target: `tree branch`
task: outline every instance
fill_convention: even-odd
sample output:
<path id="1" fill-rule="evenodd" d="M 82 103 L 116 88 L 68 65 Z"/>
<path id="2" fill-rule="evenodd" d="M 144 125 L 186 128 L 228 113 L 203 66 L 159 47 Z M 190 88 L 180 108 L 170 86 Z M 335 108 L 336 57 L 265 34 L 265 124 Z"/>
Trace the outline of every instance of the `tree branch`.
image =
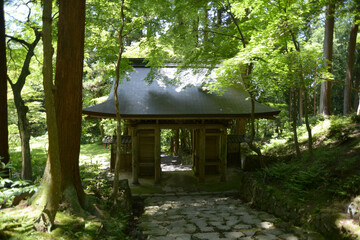
<path id="1" fill-rule="evenodd" d="M 24 45 L 29 49 L 31 44 L 22 39 L 17 38 L 13 36 L 7 35 L 7 33 L 5 36 L 10 39 L 9 40 L 8 42 L 12 40 L 13 41 L 17 42 L 23 45 Z"/>
<path id="2" fill-rule="evenodd" d="M 241 30 L 236 20 L 236 19 L 231 10 L 231 6 L 229 0 L 227 0 L 229 6 L 229 10 L 228 12 L 237 29 L 241 37 L 241 41 L 243 45 L 244 49 L 246 46 L 246 42 Z"/>
<path id="3" fill-rule="evenodd" d="M 220 35 L 225 36 L 232 38 L 234 38 L 242 41 L 243 39 L 239 37 L 232 35 L 223 33 L 210 30 L 200 29 L 199 30 L 204 32 L 205 34 L 205 32 L 212 33 Z"/>

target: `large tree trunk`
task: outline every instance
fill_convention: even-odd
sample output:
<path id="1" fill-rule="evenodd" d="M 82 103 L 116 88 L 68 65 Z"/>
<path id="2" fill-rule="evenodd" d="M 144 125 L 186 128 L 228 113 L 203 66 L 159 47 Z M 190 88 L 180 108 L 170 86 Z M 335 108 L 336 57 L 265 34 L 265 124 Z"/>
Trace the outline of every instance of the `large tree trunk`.
<path id="1" fill-rule="evenodd" d="M 343 114 L 347 116 L 350 112 L 351 106 L 351 98 L 353 75 L 353 68 L 355 60 L 356 39 L 357 38 L 358 26 L 357 21 L 360 19 L 357 17 L 355 17 L 355 24 L 353 24 L 350 34 L 349 42 L 348 47 L 348 55 L 346 71 L 346 76 L 344 92 L 344 103 Z"/>
<path id="2" fill-rule="evenodd" d="M 53 225 L 58 208 L 61 196 L 61 169 L 59 147 L 58 133 L 55 103 L 55 98 L 53 92 L 53 78 L 52 57 L 53 53 L 52 42 L 52 36 L 51 32 L 52 28 L 52 1 L 49 0 L 44 1 L 43 18 L 43 54 L 44 58 L 43 67 L 43 81 L 45 100 L 46 117 L 48 133 L 49 145 L 47 163 L 46 169 L 41 187 L 40 194 L 43 194 L 45 198 L 45 205 L 39 217 L 35 222 L 35 228 L 39 231 L 43 231 L 50 232 Z M 45 189 L 48 191 L 43 191 Z"/>
<path id="3" fill-rule="evenodd" d="M 353 109 L 356 111 L 359 105 L 359 93 L 358 95 L 360 88 L 359 90 L 360 78 L 360 59 L 359 53 L 358 56 L 355 65 L 355 71 L 354 84 L 354 88 L 356 91 L 353 104 Z M 360 50 L 358 47 L 358 54 L 360 51 Z"/>
<path id="4" fill-rule="evenodd" d="M 325 63 L 328 67 L 328 72 L 332 74 L 332 64 L 333 46 L 334 24 L 335 20 L 334 18 L 335 6 L 332 4 L 327 6 L 326 11 L 325 31 L 324 42 L 324 53 Z M 327 80 L 323 82 L 322 82 L 321 86 L 320 105 L 320 113 L 321 113 L 326 117 L 330 115 L 331 115 L 331 85 L 332 87 L 331 81 Z"/>
<path id="5" fill-rule="evenodd" d="M 28 180 L 32 180 L 31 156 L 30 145 L 30 126 L 27 117 L 28 108 L 25 104 L 21 96 L 21 92 L 25 84 L 26 79 L 30 72 L 29 68 L 31 60 L 34 55 L 34 50 L 41 38 L 41 33 L 36 29 L 34 29 L 35 37 L 34 41 L 30 44 L 18 38 L 7 36 L 12 40 L 20 43 L 26 45 L 27 49 L 27 53 L 22 67 L 21 72 L 15 85 L 10 79 L 8 79 L 10 83 L 13 92 L 15 105 L 17 110 L 18 120 L 18 126 L 21 139 L 22 161 L 22 171 L 21 175 L 22 179 Z"/>
<path id="6" fill-rule="evenodd" d="M 5 31 L 4 6 L 4 1 L 0 0 L 0 107 L 1 105 L 0 112 L 0 133 L 1 131 L 0 138 L 0 161 L 6 165 L 9 161 L 9 157 L 8 134 L 8 124 L 7 101 L 7 77 L 6 54 Z M 2 170 L 0 173 L 0 177 L 3 173 L 3 177 L 8 177 L 10 173 L 6 170 Z M 0 168 L 1 171 L 1 165 Z"/>
<path id="7" fill-rule="evenodd" d="M 117 208 L 117 199 L 119 188 L 119 176 L 121 160 L 121 116 L 119 111 L 118 88 L 120 80 L 120 67 L 122 58 L 124 41 L 123 31 L 124 27 L 124 0 L 121 0 L 121 7 L 120 11 L 121 19 L 119 34 L 119 50 L 117 62 L 116 67 L 116 78 L 114 86 L 114 94 L 115 108 L 117 124 L 117 146 L 116 151 L 115 172 L 114 177 L 112 197 L 113 201 L 113 206 Z"/>
<path id="8" fill-rule="evenodd" d="M 73 209 L 79 213 L 84 205 L 85 195 L 81 183 L 79 167 L 79 158 L 81 130 L 82 96 L 82 84 L 83 68 L 84 46 L 85 14 L 85 0 L 59 0 L 59 7 L 58 41 L 57 50 L 56 73 L 55 75 L 56 95 L 55 101 L 59 139 L 59 147 L 61 163 L 61 183 L 63 194 L 63 199 L 71 203 Z"/>

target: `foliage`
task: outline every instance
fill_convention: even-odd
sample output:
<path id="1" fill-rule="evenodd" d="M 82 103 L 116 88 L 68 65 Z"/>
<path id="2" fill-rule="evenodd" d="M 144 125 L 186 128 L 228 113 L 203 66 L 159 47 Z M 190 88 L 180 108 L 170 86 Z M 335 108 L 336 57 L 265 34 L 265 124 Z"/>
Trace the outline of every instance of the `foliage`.
<path id="1" fill-rule="evenodd" d="M 359 137 L 358 124 L 354 123 L 351 117 L 347 117 L 332 116 L 330 119 L 321 121 L 317 118 L 312 121 L 317 125 L 314 126 L 316 143 L 316 148 L 314 151 L 314 157 L 311 162 L 306 156 L 302 159 L 291 158 L 291 160 L 279 160 L 272 163 L 266 169 L 258 172 L 258 178 L 265 184 L 276 187 L 287 194 L 289 197 L 298 201 L 306 202 L 310 201 L 315 204 L 325 204 L 326 199 L 336 199 L 349 198 L 360 193 L 359 179 L 360 169 L 355 166 L 360 166 L 360 160 L 358 156 L 360 148 L 358 147 L 360 142 Z M 289 140 L 285 139 L 271 142 L 272 147 L 266 146 L 267 154 L 289 155 L 293 154 L 293 150 L 289 146 Z M 306 140 L 301 144 L 306 145 Z M 318 197 L 313 199 L 314 195 Z M 306 135 L 304 130 L 303 135 Z M 305 136 L 300 137 L 305 139 Z"/>
<path id="2" fill-rule="evenodd" d="M 29 194 L 33 193 L 37 191 L 37 187 L 36 186 L 31 184 L 29 181 L 18 179 L 17 180 L 5 178 L 0 174 L 0 209 L 6 207 L 10 206 L 12 202 L 15 197 L 25 193 L 29 193 Z M 0 170 L 1 169 L 6 169 L 10 170 L 14 168 L 11 164 L 6 164 L 6 165 L 2 162 L 0 162 L 1 166 Z"/>

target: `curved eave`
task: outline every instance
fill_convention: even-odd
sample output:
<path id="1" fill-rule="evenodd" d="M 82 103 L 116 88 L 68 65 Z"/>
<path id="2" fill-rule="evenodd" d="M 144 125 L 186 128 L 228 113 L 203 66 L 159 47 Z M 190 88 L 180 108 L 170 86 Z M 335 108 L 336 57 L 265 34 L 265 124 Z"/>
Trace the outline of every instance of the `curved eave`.
<path id="1" fill-rule="evenodd" d="M 246 118 L 250 118 L 252 114 L 208 114 L 204 115 L 194 114 L 188 114 L 184 115 L 184 114 L 161 115 L 143 115 L 137 114 L 139 115 L 121 115 L 121 118 L 126 120 L 155 119 L 171 120 L 178 119 L 229 119 Z M 83 114 L 87 115 L 86 119 L 103 118 L 116 118 L 115 114 L 109 113 L 99 112 L 95 112 L 83 110 Z M 261 118 L 272 119 L 281 112 L 277 110 L 272 112 L 259 113 L 255 113 L 255 118 Z"/>

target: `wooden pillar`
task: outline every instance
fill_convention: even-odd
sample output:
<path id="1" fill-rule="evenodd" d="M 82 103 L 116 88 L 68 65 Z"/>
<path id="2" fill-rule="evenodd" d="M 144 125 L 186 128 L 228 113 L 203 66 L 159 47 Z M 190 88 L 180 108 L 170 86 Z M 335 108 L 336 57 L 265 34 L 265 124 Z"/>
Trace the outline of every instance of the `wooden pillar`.
<path id="1" fill-rule="evenodd" d="M 226 128 L 224 128 L 220 137 L 220 143 L 221 145 L 220 150 L 221 148 L 220 155 L 220 175 L 221 173 L 220 181 L 225 182 L 226 180 L 227 161 L 227 133 Z"/>
<path id="2" fill-rule="evenodd" d="M 139 184 L 138 178 L 139 174 L 139 166 L 138 151 L 139 153 L 138 144 L 138 140 L 139 142 L 137 130 L 138 129 L 134 128 L 132 130 L 132 183 L 135 184 Z"/>
<path id="3" fill-rule="evenodd" d="M 247 119 L 245 118 L 239 118 L 238 120 L 237 118 L 236 125 L 237 125 L 236 128 L 236 134 L 240 134 L 245 135 L 246 133 L 246 127 Z"/>
<path id="4" fill-rule="evenodd" d="M 204 182 L 205 180 L 205 153 L 206 145 L 205 147 L 206 141 L 206 131 L 204 127 L 203 126 L 200 130 L 199 139 L 199 165 L 198 163 L 199 169 L 199 180 L 200 182 Z"/>
<path id="5" fill-rule="evenodd" d="M 191 131 L 191 138 L 192 154 L 192 167 L 194 171 L 195 167 L 195 154 L 196 156 L 195 152 L 196 154 L 195 150 L 196 152 L 195 144 L 195 131 L 193 128 Z"/>
<path id="6" fill-rule="evenodd" d="M 155 183 L 159 183 L 161 179 L 161 152 L 160 133 L 160 128 L 157 126 L 154 131 L 155 136 L 154 137 L 154 142 L 155 140 L 154 147 L 154 158 L 155 176 Z"/>

